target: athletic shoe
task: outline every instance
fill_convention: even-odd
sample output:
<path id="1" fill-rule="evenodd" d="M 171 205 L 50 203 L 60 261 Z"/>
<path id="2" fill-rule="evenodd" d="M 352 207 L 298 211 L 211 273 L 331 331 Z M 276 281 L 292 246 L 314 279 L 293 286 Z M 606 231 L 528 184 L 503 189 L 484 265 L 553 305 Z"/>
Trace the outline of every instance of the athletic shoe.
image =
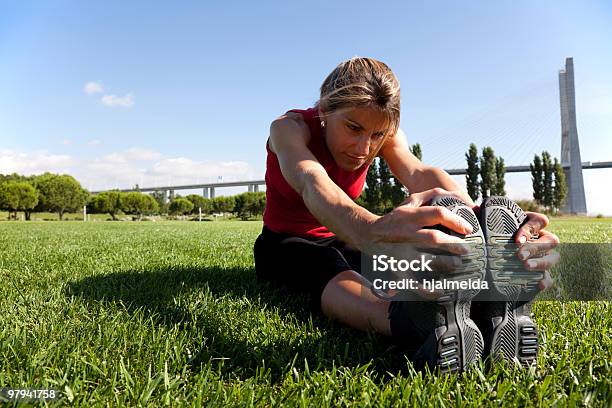
<path id="1" fill-rule="evenodd" d="M 495 359 L 500 358 L 517 362 L 525 366 L 533 365 L 537 359 L 538 345 L 537 327 L 530 316 L 531 306 L 529 302 L 538 293 L 538 283 L 543 277 L 543 273 L 536 273 L 526 270 L 516 254 L 518 246 L 514 243 L 517 230 L 527 221 L 527 216 L 517 204 L 505 197 L 494 196 L 485 199 L 480 208 L 480 220 L 487 248 L 487 269 L 486 278 L 490 289 L 481 292 L 473 303 L 471 316 L 478 325 L 484 337 L 485 343 L 485 354 Z"/>
<path id="2" fill-rule="evenodd" d="M 394 301 L 390 307 L 390 316 L 393 332 L 403 332 L 405 338 L 413 337 L 412 347 L 418 342 L 423 341 L 411 358 L 418 365 L 426 365 L 432 368 L 438 368 L 443 372 L 462 371 L 481 358 L 484 347 L 483 337 L 474 321 L 470 317 L 470 303 L 479 290 L 448 290 L 434 301 Z M 461 217 L 473 226 L 473 233 L 463 236 L 472 250 L 470 254 L 462 257 L 462 264 L 443 277 L 448 280 L 458 281 L 483 280 L 485 275 L 485 252 L 484 237 L 476 216 L 470 207 L 460 200 L 452 196 L 438 196 L 431 201 L 430 206 L 443 206 Z M 436 228 L 453 235 L 459 235 L 441 226 L 434 226 Z M 391 318 L 395 315 L 396 319 Z"/>

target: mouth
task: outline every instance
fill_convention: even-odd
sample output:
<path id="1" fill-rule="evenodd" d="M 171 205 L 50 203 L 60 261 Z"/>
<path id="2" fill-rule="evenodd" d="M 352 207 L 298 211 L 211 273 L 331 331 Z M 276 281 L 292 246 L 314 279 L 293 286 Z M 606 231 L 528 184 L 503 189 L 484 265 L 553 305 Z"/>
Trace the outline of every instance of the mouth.
<path id="1" fill-rule="evenodd" d="M 365 156 L 356 156 L 346 153 L 344 154 L 351 159 L 351 160 L 357 162 L 362 161 L 367 157 Z"/>

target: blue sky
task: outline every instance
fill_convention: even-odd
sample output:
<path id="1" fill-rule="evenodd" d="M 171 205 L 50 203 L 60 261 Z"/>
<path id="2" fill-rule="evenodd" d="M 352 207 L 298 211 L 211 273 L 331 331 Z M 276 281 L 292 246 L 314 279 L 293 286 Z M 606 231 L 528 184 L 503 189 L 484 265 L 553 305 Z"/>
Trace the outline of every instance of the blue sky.
<path id="1" fill-rule="evenodd" d="M 387 63 L 397 75 L 402 85 L 402 125 L 411 143 L 422 143 L 425 162 L 446 168 L 464 166 L 463 153 L 471 141 L 481 147 L 489 144 L 510 164 L 526 164 L 535 153 L 546 149 L 558 157 L 561 146 L 557 76 L 567 55 L 575 58 L 578 125 L 583 161 L 612 160 L 612 2 L 511 1 L 481 2 L 307 2 L 148 2 L 5 1 L 0 4 L 0 172 L 39 173 L 47 170 L 73 174 L 89 189 L 172 183 L 262 178 L 265 168 L 265 142 L 271 120 L 289 109 L 310 107 L 316 100 L 322 79 L 341 61 L 356 55 L 374 57 Z M 611 193 L 594 187 L 612 178 L 611 170 L 585 170 L 589 212 L 612 214 Z M 529 175 L 508 175 L 508 194 L 515 199 L 530 196 Z"/>

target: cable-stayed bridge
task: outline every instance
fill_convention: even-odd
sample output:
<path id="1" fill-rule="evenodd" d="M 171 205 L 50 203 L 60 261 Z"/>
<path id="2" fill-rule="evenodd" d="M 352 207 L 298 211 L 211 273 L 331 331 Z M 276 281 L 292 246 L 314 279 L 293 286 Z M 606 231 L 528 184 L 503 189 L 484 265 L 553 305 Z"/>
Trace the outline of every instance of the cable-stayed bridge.
<path id="1" fill-rule="evenodd" d="M 612 161 L 582 162 L 577 130 L 575 98 L 573 58 L 567 57 L 565 63 L 565 68 L 559 71 L 559 102 L 561 117 L 561 164 L 565 171 L 568 188 L 568 194 L 563 211 L 568 213 L 587 214 L 582 169 L 593 169 L 612 168 Z M 516 139 L 518 133 L 529 134 L 530 140 L 520 142 L 515 140 L 517 147 L 512 153 L 514 159 L 520 158 L 523 162 L 525 154 L 533 154 L 535 140 L 537 136 L 547 132 L 547 127 L 554 120 L 551 114 L 544 118 L 536 117 L 529 123 L 521 123 L 514 129 L 507 128 L 501 129 L 486 143 L 490 145 L 507 140 Z M 171 199 L 176 191 L 202 189 L 203 196 L 207 198 L 214 198 L 217 189 L 231 187 L 247 187 L 248 191 L 254 192 L 259 190 L 259 186 L 265 185 L 265 180 L 247 180 L 239 181 L 177 185 L 172 185 L 138 188 L 141 192 L 164 192 L 165 196 Z M 466 168 L 452 168 L 443 164 L 449 159 L 447 154 L 438 149 L 440 153 L 427 162 L 439 164 L 437 167 L 449 167 L 445 169 L 450 175 L 466 175 Z M 530 165 L 506 166 L 506 173 L 513 173 L 530 172 Z M 436 144 L 440 146 L 449 141 L 455 134 L 451 134 L 447 140 L 437 140 Z M 525 111 L 531 109 L 528 97 L 527 102 L 523 103 Z M 476 122 L 474 129 L 483 123 Z M 553 114 L 551 104 L 547 108 Z M 123 189 L 124 193 L 135 189 Z"/>

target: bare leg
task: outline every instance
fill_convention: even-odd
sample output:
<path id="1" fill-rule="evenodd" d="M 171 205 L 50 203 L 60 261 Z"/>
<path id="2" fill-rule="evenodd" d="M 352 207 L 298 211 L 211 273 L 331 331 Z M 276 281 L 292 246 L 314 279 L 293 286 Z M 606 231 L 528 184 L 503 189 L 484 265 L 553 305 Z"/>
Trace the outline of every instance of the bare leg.
<path id="1" fill-rule="evenodd" d="M 388 308 L 390 302 L 379 298 L 372 294 L 369 288 L 371 284 L 360 274 L 352 270 L 346 270 L 335 276 L 325 287 L 321 297 L 321 307 L 324 314 L 328 317 L 356 329 L 364 331 L 373 331 L 390 337 L 391 333 L 388 317 Z"/>

